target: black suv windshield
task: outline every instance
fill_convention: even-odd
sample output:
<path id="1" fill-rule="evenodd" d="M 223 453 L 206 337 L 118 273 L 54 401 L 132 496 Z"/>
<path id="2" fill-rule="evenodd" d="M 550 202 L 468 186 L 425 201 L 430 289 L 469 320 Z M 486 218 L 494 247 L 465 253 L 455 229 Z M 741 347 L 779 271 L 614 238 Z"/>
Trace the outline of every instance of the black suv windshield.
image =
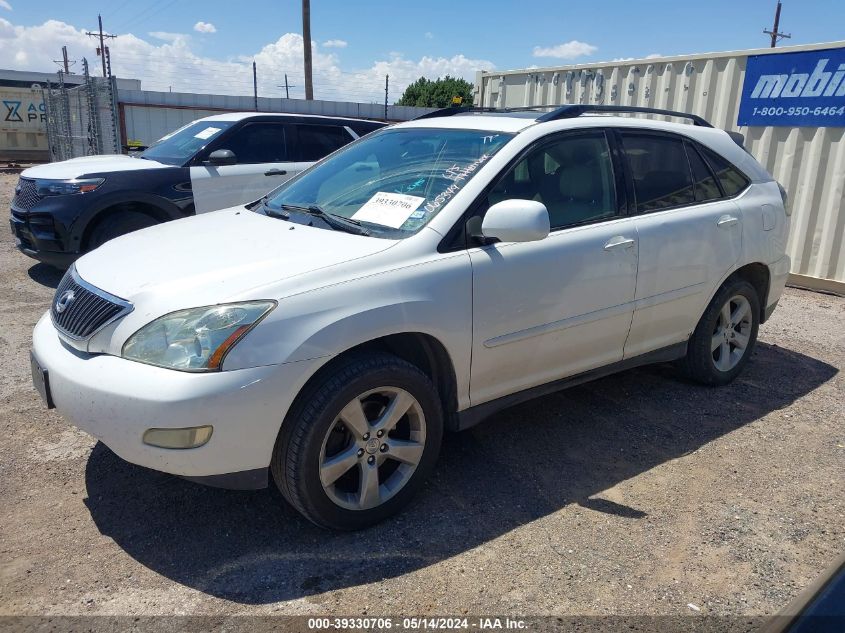
<path id="1" fill-rule="evenodd" d="M 459 129 L 399 128 L 379 131 L 349 145 L 282 186 L 268 196 L 266 204 L 272 212 L 292 206 L 306 207 L 315 206 L 329 214 L 350 219 L 369 229 L 370 234 L 380 237 L 401 238 L 412 234 L 428 223 L 473 176 L 513 135 L 499 132 Z"/>
<path id="2" fill-rule="evenodd" d="M 154 160 L 166 164 L 177 166 L 182 166 L 200 150 L 236 122 L 230 121 L 195 121 L 162 138 L 141 154 L 140 158 Z"/>

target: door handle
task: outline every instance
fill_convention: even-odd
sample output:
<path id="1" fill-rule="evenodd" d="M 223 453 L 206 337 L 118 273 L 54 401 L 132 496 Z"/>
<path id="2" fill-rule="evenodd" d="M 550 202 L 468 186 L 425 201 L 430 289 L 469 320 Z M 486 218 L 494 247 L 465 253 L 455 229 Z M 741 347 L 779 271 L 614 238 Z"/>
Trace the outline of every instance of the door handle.
<path id="1" fill-rule="evenodd" d="M 727 215 L 723 215 L 718 219 L 716 223 L 718 227 L 723 228 L 730 227 L 736 225 L 739 221 L 738 217 Z"/>
<path id="2" fill-rule="evenodd" d="M 265 172 L 264 173 L 265 176 L 275 176 L 286 175 L 288 171 L 284 170 L 276 169 L 272 169 Z"/>
<path id="3" fill-rule="evenodd" d="M 615 236 L 608 241 L 604 246 L 604 251 L 609 251 L 614 249 L 621 248 L 628 249 L 633 247 L 635 243 L 635 240 L 630 238 L 626 238 L 623 236 Z"/>

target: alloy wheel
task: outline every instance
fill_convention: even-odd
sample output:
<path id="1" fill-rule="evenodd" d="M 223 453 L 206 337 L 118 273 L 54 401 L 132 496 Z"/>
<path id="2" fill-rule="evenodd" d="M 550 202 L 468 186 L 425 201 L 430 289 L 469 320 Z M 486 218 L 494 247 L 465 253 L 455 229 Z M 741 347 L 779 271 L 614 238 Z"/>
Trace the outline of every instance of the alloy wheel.
<path id="1" fill-rule="evenodd" d="M 732 297 L 721 307 L 712 336 L 711 345 L 712 359 L 717 370 L 727 372 L 733 369 L 743 358 L 749 345 L 753 322 L 752 308 L 747 298 L 741 295 L 737 295 Z"/>
<path id="2" fill-rule="evenodd" d="M 367 391 L 351 400 L 341 411 L 329 429 L 323 441 L 319 461 L 320 481 L 326 494 L 338 506 L 352 510 L 365 510 L 377 507 L 392 497 L 408 483 L 422 459 L 426 438 L 426 423 L 421 405 L 408 391 L 394 387 L 381 387 Z"/>

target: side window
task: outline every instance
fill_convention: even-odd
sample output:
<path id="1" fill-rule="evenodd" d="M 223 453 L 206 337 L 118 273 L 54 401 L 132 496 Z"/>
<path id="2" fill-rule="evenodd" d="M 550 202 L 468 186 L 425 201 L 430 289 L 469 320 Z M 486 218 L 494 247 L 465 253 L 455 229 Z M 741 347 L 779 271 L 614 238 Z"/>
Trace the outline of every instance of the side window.
<path id="1" fill-rule="evenodd" d="M 682 138 L 622 132 L 624 150 L 633 179 L 638 212 L 653 212 L 668 208 L 694 203 L 696 199 L 692 178 Z"/>
<path id="2" fill-rule="evenodd" d="M 726 196 L 730 197 L 736 195 L 745 189 L 749 184 L 749 180 L 729 162 L 714 152 L 706 148 L 701 148 L 706 159 L 716 176 Z"/>
<path id="3" fill-rule="evenodd" d="M 592 132 L 584 134 L 570 135 L 535 149 L 506 173 L 487 195 L 487 202 L 489 206 L 508 199 L 523 199 L 539 201 L 545 205 L 549 213 L 551 228 L 556 229 L 609 217 L 616 215 L 617 209 L 613 169 L 609 146 L 604 132 Z"/>
<path id="4" fill-rule="evenodd" d="M 238 164 L 249 164 L 283 162 L 289 161 L 286 143 L 285 125 L 280 123 L 271 123 L 249 123 L 237 131 L 229 138 L 223 140 L 215 149 L 229 149 L 235 154 Z"/>
<path id="5" fill-rule="evenodd" d="M 692 144 L 686 142 L 686 147 L 694 182 L 695 198 L 697 202 L 703 202 L 718 199 L 722 197 L 720 189 L 715 177 L 698 152 Z"/>
<path id="6" fill-rule="evenodd" d="M 296 126 L 298 137 L 298 143 L 297 160 L 304 161 L 316 161 L 349 143 L 352 139 L 349 133 L 341 126 L 303 124 Z"/>

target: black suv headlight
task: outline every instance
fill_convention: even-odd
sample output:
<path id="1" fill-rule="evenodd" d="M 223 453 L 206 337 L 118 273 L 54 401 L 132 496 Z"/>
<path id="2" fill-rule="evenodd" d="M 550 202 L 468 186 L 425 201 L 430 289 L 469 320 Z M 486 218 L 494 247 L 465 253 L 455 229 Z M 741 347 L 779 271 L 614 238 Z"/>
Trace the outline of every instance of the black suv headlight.
<path id="1" fill-rule="evenodd" d="M 43 179 L 35 179 L 37 194 L 42 197 L 83 193 L 87 193 L 95 190 L 105 182 L 105 178 L 92 178 L 90 179 L 71 179 L 65 180 Z"/>

